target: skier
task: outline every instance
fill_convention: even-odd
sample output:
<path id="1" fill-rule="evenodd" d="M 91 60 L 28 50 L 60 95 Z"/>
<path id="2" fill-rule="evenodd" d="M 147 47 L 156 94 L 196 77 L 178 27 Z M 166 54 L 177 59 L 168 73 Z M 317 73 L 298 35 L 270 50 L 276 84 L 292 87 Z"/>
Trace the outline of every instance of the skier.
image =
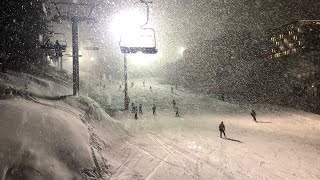
<path id="1" fill-rule="evenodd" d="M 120 91 L 122 89 L 122 85 L 120 83 L 119 88 Z"/>
<path id="2" fill-rule="evenodd" d="M 173 87 L 171 87 L 171 93 L 173 93 Z"/>
<path id="3" fill-rule="evenodd" d="M 150 86 L 150 91 L 152 91 L 152 86 Z"/>
<path id="4" fill-rule="evenodd" d="M 46 57 L 51 56 L 51 49 L 52 47 L 49 39 L 48 39 L 45 44 L 44 46 L 45 48 L 45 55 Z"/>
<path id="5" fill-rule="evenodd" d="M 54 46 L 55 52 L 56 53 L 56 57 L 62 57 L 62 54 L 61 45 L 60 45 L 58 40 L 56 40 L 56 42 Z"/>
<path id="6" fill-rule="evenodd" d="M 178 107 L 176 107 L 175 110 L 175 115 L 176 117 L 180 117 L 178 109 Z"/>
<path id="7" fill-rule="evenodd" d="M 257 122 L 256 117 L 256 113 L 253 109 L 251 112 L 251 116 L 252 116 L 254 121 Z"/>
<path id="8" fill-rule="evenodd" d="M 136 114 L 138 114 L 137 107 L 133 108 L 136 110 L 134 110 L 135 116 L 133 117 L 137 120 L 138 119 L 138 115 Z"/>
<path id="9" fill-rule="evenodd" d="M 177 107 L 176 106 L 176 102 L 173 98 L 172 105 L 173 103 L 173 108 Z"/>
<path id="10" fill-rule="evenodd" d="M 222 121 L 220 125 L 219 124 L 220 138 L 222 138 L 222 133 L 226 139 L 225 131 L 225 127 Z"/>
<path id="11" fill-rule="evenodd" d="M 142 110 L 142 104 L 140 104 L 139 107 L 139 113 L 142 114 L 143 113 Z"/>
<path id="12" fill-rule="evenodd" d="M 154 103 L 152 108 L 153 112 L 153 115 L 156 115 L 156 107 Z"/>
<path id="13" fill-rule="evenodd" d="M 143 87 L 145 87 L 145 80 L 143 80 Z"/>
<path id="14" fill-rule="evenodd" d="M 135 107 L 133 101 L 131 104 L 132 111 L 131 109 L 132 114 L 133 113 L 135 112 Z"/>

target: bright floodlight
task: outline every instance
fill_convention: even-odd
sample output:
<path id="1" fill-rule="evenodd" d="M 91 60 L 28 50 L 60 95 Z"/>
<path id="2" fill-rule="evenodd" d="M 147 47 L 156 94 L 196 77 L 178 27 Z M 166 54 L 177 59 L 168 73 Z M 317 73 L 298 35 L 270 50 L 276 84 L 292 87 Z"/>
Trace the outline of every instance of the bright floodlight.
<path id="1" fill-rule="evenodd" d="M 131 10 L 132 11 L 125 11 L 118 14 L 113 20 L 111 30 L 114 36 L 118 39 L 121 35 L 125 34 L 130 33 L 130 30 L 135 29 L 139 27 L 143 24 L 145 20 L 145 16 L 140 12 Z"/>

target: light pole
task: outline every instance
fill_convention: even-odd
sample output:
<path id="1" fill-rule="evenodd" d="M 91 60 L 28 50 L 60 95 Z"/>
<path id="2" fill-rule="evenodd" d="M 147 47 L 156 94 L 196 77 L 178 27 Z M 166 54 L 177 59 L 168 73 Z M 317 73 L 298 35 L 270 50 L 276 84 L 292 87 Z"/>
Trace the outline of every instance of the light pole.
<path id="1" fill-rule="evenodd" d="M 72 25 L 72 42 L 73 48 L 72 52 L 73 56 L 73 94 L 74 96 L 78 96 L 79 94 L 79 68 L 78 43 L 78 21 L 77 17 L 73 16 L 71 19 Z"/>
<path id="2" fill-rule="evenodd" d="M 128 75 L 127 70 L 127 53 L 124 53 L 124 96 L 125 94 L 124 104 L 125 110 L 128 110 L 129 108 L 129 102 L 128 91 L 128 87 L 127 78 L 128 80 L 127 73 Z"/>

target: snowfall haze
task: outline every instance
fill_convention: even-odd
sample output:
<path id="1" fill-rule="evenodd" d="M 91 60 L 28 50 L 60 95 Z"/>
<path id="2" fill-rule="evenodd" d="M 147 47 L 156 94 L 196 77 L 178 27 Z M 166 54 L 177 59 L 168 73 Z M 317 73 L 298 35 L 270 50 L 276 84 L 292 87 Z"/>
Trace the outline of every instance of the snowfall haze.
<path id="1" fill-rule="evenodd" d="M 252 180 L 303 179 L 320 180 L 320 3 L 310 0 L 155 0 L 151 1 L 137 0 L 43 0 L 13 1 L 5 0 L 0 3 L 0 180 L 81 180 L 144 180 L 167 179 L 198 180 L 243 179 Z"/>

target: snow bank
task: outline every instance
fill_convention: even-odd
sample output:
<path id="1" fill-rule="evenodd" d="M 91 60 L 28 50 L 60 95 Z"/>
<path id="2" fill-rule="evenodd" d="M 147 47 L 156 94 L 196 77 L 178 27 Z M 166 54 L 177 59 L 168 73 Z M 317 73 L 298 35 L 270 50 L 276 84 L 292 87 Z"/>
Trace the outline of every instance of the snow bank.
<path id="1" fill-rule="evenodd" d="M 78 118 L 67 112 L 31 102 L 20 98 L 16 98 L 13 100 L 0 100 L 0 112 L 1 116 L 0 121 L 1 125 L 0 128 L 0 175 L 1 179 L 80 179 L 88 169 L 93 171 L 95 168 L 91 154 L 89 143 L 89 135 L 84 124 Z"/>
<path id="2" fill-rule="evenodd" d="M 127 132 L 123 130 L 119 124 L 103 111 L 103 110 L 94 100 L 84 97 L 71 97 L 67 94 L 72 92 L 70 87 L 64 78 L 60 78 L 55 72 L 48 72 L 45 78 L 41 78 L 27 74 L 21 74 L 13 72 L 6 74 L 0 73 L 0 174 L 0 180 L 11 179 L 47 179 L 106 179 L 110 177 L 115 168 L 121 163 L 121 159 L 117 159 L 117 148 L 121 148 L 122 144 L 126 144 Z"/>

